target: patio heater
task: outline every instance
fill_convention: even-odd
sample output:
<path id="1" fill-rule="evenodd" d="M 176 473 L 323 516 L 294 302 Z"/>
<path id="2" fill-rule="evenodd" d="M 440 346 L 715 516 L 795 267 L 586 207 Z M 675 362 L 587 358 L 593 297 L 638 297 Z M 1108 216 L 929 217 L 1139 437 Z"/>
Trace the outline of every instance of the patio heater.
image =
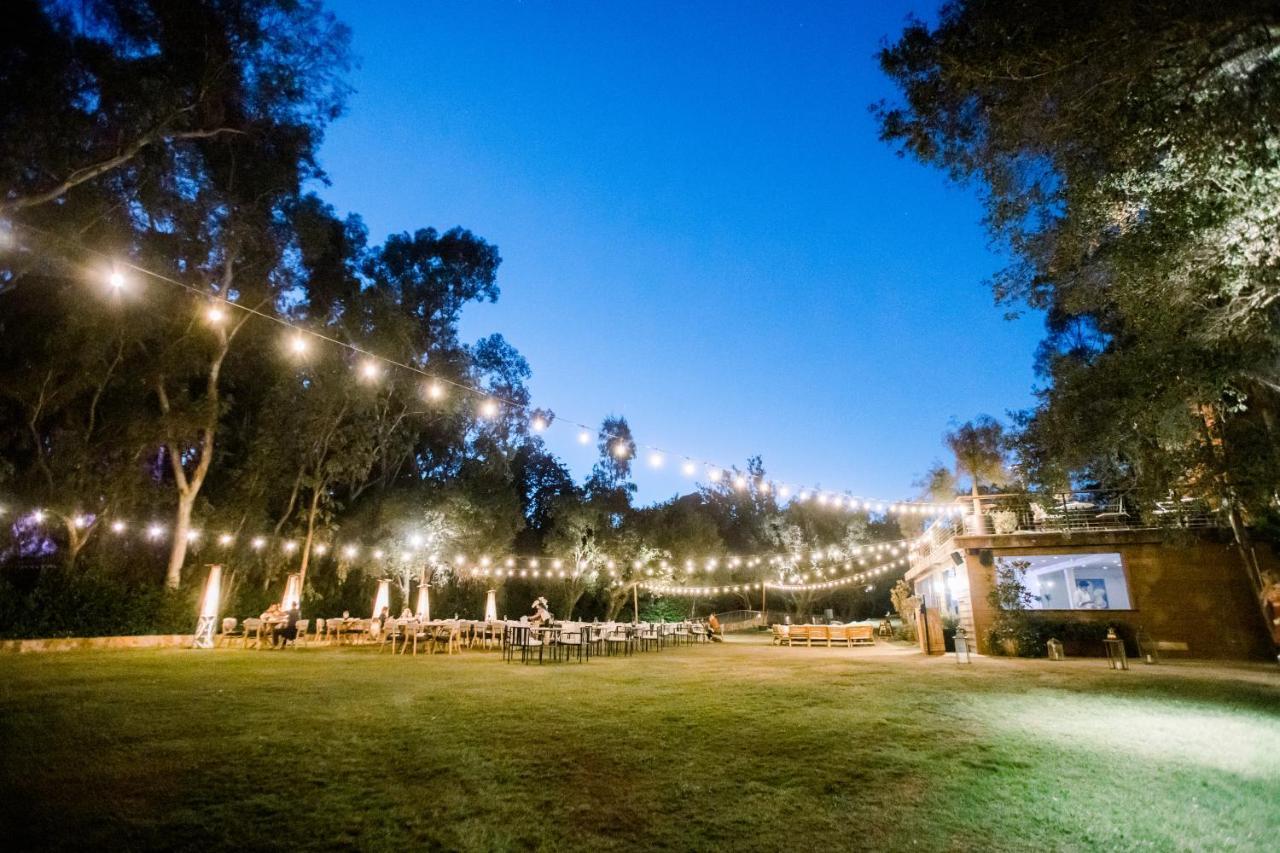
<path id="1" fill-rule="evenodd" d="M 486 622 L 497 622 L 496 597 L 496 589 L 489 589 L 487 592 L 484 613 L 484 618 Z"/>
<path id="2" fill-rule="evenodd" d="M 417 604 L 415 612 L 418 619 L 423 622 L 430 621 L 430 610 L 429 587 L 425 582 L 421 582 L 418 591 Z"/>
<path id="3" fill-rule="evenodd" d="M 1047 643 L 1047 647 L 1048 659 L 1052 661 L 1061 661 L 1065 659 L 1063 643 L 1055 638 L 1051 638 Z"/>
<path id="4" fill-rule="evenodd" d="M 953 638 L 955 655 L 957 664 L 963 663 L 967 664 L 971 664 L 971 655 L 967 633 L 963 627 L 957 627 Z"/>
<path id="5" fill-rule="evenodd" d="M 372 618 L 376 619 L 384 608 L 389 608 L 389 579 L 381 579 L 378 582 L 377 592 L 373 604 Z"/>
<path id="6" fill-rule="evenodd" d="M 210 568 L 202 598 L 194 640 L 194 647 L 206 649 L 214 647 L 214 637 L 219 609 L 221 565 L 213 564 Z"/>
<path id="7" fill-rule="evenodd" d="M 292 609 L 295 605 L 300 605 L 301 587 L 301 577 L 300 573 L 291 573 L 287 577 L 285 590 L 281 602 L 281 609 L 286 612 Z"/>

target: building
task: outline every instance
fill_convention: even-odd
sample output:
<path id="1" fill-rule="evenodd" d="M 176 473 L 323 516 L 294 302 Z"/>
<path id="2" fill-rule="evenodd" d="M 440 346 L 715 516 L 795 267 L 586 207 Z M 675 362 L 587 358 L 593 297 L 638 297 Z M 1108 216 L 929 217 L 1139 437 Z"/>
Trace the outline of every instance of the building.
<path id="1" fill-rule="evenodd" d="M 1214 514 L 1192 504 L 1158 505 L 1144 512 L 1120 495 L 1078 493 L 1057 496 L 985 495 L 960 518 L 935 523 L 913 548 L 906 579 L 923 602 L 964 628 L 982 653 L 991 653 L 989 631 L 998 612 L 990 600 L 998 568 L 1017 568 L 1030 598 L 1028 609 L 1056 620 L 1118 624 L 1141 630 L 1167 655 L 1201 658 L 1272 659 L 1275 653 L 1259 604 L 1254 566 L 1246 564 L 1228 531 L 1218 524 Z M 1266 547 L 1254 551 L 1262 570 L 1280 573 L 1280 564 Z M 1099 648 L 1076 649 L 1077 653 L 1102 653 Z"/>

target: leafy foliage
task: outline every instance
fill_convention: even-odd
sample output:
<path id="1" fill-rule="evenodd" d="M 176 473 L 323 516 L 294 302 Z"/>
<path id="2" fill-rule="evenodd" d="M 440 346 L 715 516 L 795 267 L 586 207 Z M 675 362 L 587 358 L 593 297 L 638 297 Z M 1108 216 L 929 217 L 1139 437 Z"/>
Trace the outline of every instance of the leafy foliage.
<path id="1" fill-rule="evenodd" d="M 1280 402 L 1280 245 L 1274 226 L 1280 173 L 1280 6 L 1252 0 L 1199 4 L 1173 0 L 1031 4 L 1007 0 L 962 0 L 945 5 L 935 27 L 915 20 L 879 57 L 902 97 L 877 107 L 883 137 L 902 151 L 982 189 L 990 232 L 1014 259 L 992 282 L 1001 303 L 1044 310 L 1049 328 L 1037 364 L 1047 381 L 1035 409 L 1020 416 L 1018 442 L 1023 472 L 1033 483 L 1060 489 L 1079 482 L 1133 488 L 1158 497 L 1195 493 L 1258 520 L 1275 511 L 1280 454 L 1276 423 Z"/>

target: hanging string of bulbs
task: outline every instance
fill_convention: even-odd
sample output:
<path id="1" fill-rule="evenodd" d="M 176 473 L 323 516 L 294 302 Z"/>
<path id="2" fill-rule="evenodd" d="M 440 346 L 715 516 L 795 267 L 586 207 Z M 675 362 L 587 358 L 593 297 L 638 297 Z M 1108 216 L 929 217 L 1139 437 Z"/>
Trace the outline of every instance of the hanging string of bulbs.
<path id="1" fill-rule="evenodd" d="M 910 562 L 905 558 L 900 558 L 860 572 L 828 580 L 810 583 L 793 583 L 765 580 L 751 583 L 705 586 L 692 586 L 663 583 L 642 582 L 638 585 L 647 591 L 660 595 L 701 596 L 716 595 L 766 589 L 788 592 L 821 591 L 870 580 L 898 568 L 905 568 Z"/>
<path id="2" fill-rule="evenodd" d="M 427 548 L 429 538 L 419 533 L 411 533 L 402 539 L 372 547 L 358 536 L 340 542 L 324 539 L 312 542 L 311 553 L 319 558 L 330 554 L 346 560 L 366 559 L 446 565 L 450 563 L 459 570 L 470 567 L 472 571 L 495 577 L 514 576 L 517 569 L 539 578 L 543 570 L 550 576 L 565 565 L 577 565 L 572 558 L 547 557 L 543 555 L 502 557 L 455 555 L 448 561 L 435 550 Z M 653 575 L 656 571 L 671 572 L 681 569 L 688 573 L 763 567 L 792 567 L 844 561 L 847 568 L 850 560 L 885 554 L 898 554 L 921 541 L 919 537 L 840 548 L 833 547 L 796 552 L 746 556 L 733 554 L 683 559 L 659 557 L 631 561 L 631 568 Z M 208 542 L 227 550 L 246 545 L 250 551 L 264 553 L 273 545 L 287 555 L 295 555 L 303 545 L 296 538 L 225 532 L 206 535 L 198 525 L 187 531 L 188 543 L 198 546 Z M 170 528 L 156 521 L 141 523 L 117 516 L 101 516 L 84 513 L 65 518 L 77 531 L 88 531 L 99 525 L 117 539 L 137 533 L 147 542 L 157 543 L 167 540 Z M 0 519 L 12 514 L 40 525 L 59 513 L 38 507 L 15 512 L 12 503 L 0 504 Z M 610 573 L 616 573 L 619 564 L 613 559 L 606 559 L 601 566 Z"/>
<path id="3" fill-rule="evenodd" d="M 658 470 L 674 463 L 683 475 L 696 481 L 701 474 L 711 483 L 727 482 L 737 491 L 745 492 L 753 487 L 760 494 L 774 494 L 780 499 L 855 512 L 933 517 L 962 514 L 963 508 L 958 504 L 921 501 L 895 501 L 856 495 L 847 491 L 825 489 L 765 478 L 752 478 L 729 467 L 594 429 L 582 422 L 498 396 L 486 390 L 425 369 L 420 366 L 391 359 L 277 315 L 229 300 L 226 294 L 213 299 L 203 289 L 128 261 L 114 259 L 99 251 L 29 225 L 16 226 L 102 259 L 111 267 L 104 275 L 105 285 L 118 294 L 128 289 L 132 281 L 125 271 L 183 289 L 205 303 L 204 320 L 212 326 L 221 326 L 230 320 L 230 312 L 238 311 L 281 326 L 286 330 L 286 350 L 297 358 L 305 357 L 315 342 L 344 348 L 355 357 L 356 376 L 363 382 L 379 382 L 389 368 L 415 375 L 425 381 L 421 392 L 427 401 L 442 402 L 452 390 L 475 398 L 477 415 L 484 420 L 496 420 L 505 409 L 524 418 L 532 431 L 540 434 L 558 423 L 577 430 L 577 442 L 586 445 L 596 435 L 616 458 L 626 459 L 644 454 L 647 465 Z"/>

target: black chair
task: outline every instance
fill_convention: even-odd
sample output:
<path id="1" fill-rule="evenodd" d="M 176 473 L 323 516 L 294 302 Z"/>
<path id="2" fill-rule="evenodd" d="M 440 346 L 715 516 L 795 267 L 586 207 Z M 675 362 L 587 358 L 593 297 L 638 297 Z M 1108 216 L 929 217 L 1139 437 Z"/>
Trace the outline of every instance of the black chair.
<path id="1" fill-rule="evenodd" d="M 504 630 L 503 649 L 504 656 L 507 661 L 513 661 L 516 650 L 520 650 L 522 663 L 527 663 L 536 648 L 539 665 L 543 662 L 543 651 L 544 645 L 541 640 L 534 636 L 531 626 L 521 625 L 519 626 L 509 626 Z"/>

